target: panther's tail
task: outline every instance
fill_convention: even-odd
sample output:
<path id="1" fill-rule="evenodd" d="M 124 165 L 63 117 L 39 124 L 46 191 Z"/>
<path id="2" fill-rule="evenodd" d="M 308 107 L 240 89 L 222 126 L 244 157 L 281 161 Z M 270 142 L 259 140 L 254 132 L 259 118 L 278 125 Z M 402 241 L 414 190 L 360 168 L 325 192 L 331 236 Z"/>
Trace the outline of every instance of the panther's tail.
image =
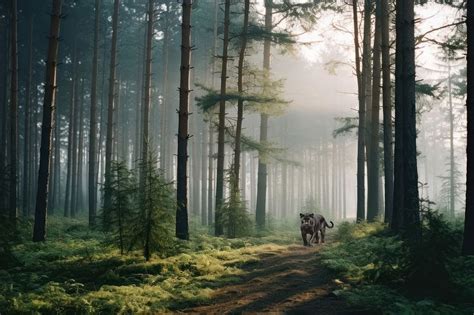
<path id="1" fill-rule="evenodd" d="M 332 221 L 328 221 L 331 223 L 331 226 L 328 224 L 326 220 L 325 221 L 325 226 L 328 228 L 333 228 L 334 227 L 334 223 Z"/>

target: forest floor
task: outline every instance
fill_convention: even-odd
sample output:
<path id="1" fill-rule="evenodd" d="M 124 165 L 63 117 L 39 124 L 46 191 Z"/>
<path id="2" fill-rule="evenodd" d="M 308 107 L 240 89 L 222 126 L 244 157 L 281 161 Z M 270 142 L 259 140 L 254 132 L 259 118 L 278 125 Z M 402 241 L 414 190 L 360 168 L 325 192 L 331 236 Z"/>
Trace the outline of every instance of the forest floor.
<path id="1" fill-rule="evenodd" d="M 347 305 L 343 300 L 332 293 L 338 286 L 334 274 L 320 264 L 321 257 L 317 254 L 324 245 L 318 245 L 311 247 L 306 247 L 295 245 L 289 245 L 283 249 L 266 251 L 258 255 L 260 259 L 243 266 L 245 273 L 238 282 L 223 286 L 215 291 L 205 305 L 189 308 L 181 311 L 185 313 L 214 314 L 223 314 L 258 313 L 262 312 L 276 314 L 282 313 L 287 314 L 367 314 L 367 311 L 359 311 Z"/>

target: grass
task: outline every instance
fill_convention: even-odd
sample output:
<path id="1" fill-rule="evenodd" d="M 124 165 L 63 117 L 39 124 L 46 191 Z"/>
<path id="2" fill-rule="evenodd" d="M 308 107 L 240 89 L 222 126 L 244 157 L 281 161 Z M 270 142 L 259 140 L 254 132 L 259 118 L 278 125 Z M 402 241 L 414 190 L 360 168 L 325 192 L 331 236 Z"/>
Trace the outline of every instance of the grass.
<path id="1" fill-rule="evenodd" d="M 438 215 L 434 214 L 428 216 L 423 226 L 423 240 L 413 255 L 401 239 L 394 235 L 381 223 L 341 223 L 335 237 L 336 241 L 322 250 L 322 264 L 339 274 L 338 282 L 341 288 L 334 293 L 347 300 L 350 305 L 378 311 L 387 314 L 473 314 L 474 308 L 474 257 L 464 257 L 460 255 L 460 246 L 462 238 L 462 224 L 458 222 L 448 222 Z"/>
<path id="2" fill-rule="evenodd" d="M 111 242 L 107 235 L 98 231 L 91 231 L 83 220 L 68 220 L 52 217 L 49 221 L 47 243 L 35 243 L 27 241 L 29 226 L 24 229 L 24 241 L 12 249 L 19 262 L 18 266 L 0 270 L 0 311 L 7 313 L 39 313 L 58 314 L 81 313 L 139 313 L 162 312 L 179 309 L 207 301 L 218 286 L 235 281 L 244 273 L 242 266 L 257 262 L 261 252 L 285 250 L 285 245 L 293 243 L 297 240 L 297 233 L 284 232 L 277 235 L 269 232 L 259 237 L 253 237 L 234 239 L 218 238 L 209 236 L 206 229 L 193 224 L 193 238 L 190 242 L 176 241 L 172 245 L 172 252 L 165 257 L 154 255 L 147 263 L 144 259 L 142 253 L 136 251 L 121 255 L 116 247 L 110 246 Z"/>

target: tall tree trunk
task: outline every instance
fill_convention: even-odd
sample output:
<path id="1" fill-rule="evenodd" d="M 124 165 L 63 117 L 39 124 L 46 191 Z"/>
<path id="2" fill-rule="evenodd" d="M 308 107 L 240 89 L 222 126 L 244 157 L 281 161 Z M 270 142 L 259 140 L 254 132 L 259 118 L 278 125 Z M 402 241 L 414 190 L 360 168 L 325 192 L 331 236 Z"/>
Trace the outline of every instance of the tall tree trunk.
<path id="1" fill-rule="evenodd" d="M 56 210 L 61 201 L 61 195 L 62 197 L 61 190 L 61 161 L 60 157 L 61 143 L 60 139 L 61 132 L 60 128 L 61 124 L 59 113 L 59 111 L 55 111 L 55 131 L 54 146 L 53 144 L 54 150 L 54 184 L 53 188 L 55 196 L 53 197 L 54 203 L 50 208 L 52 207 Z M 35 124 L 31 125 L 35 127 Z"/>
<path id="2" fill-rule="evenodd" d="M 65 218 L 70 216 L 70 208 L 72 185 L 72 171 L 73 163 L 72 165 L 73 155 L 73 141 L 75 116 L 75 94 L 77 93 L 76 88 L 76 66 L 77 68 L 76 57 L 77 53 L 76 48 L 74 43 L 72 62 L 72 77 L 70 95 L 70 108 L 69 112 L 68 135 L 67 169 L 66 180 L 66 186 L 65 199 L 64 214 Z"/>
<path id="3" fill-rule="evenodd" d="M 33 17 L 31 14 L 29 22 L 29 41 L 28 48 L 29 46 L 28 61 L 28 76 L 26 88 L 24 124 L 24 146 L 23 175 L 23 193 L 22 191 L 23 199 L 22 209 L 23 211 L 23 216 L 27 216 L 31 213 L 30 208 L 29 192 L 30 186 L 30 169 L 29 165 L 30 163 L 29 154 L 31 150 L 30 129 L 30 124 L 31 96 L 31 91 L 33 68 Z"/>
<path id="4" fill-rule="evenodd" d="M 10 124 L 9 159 L 9 166 L 10 170 L 9 179 L 10 183 L 9 188 L 9 218 L 12 223 L 15 224 L 17 215 L 17 174 L 18 144 L 17 130 L 18 128 L 18 65 L 17 38 L 18 29 L 17 6 L 17 0 L 11 0 L 11 31 L 10 35 L 11 47 L 11 70 L 10 93 Z"/>
<path id="5" fill-rule="evenodd" d="M 225 0 L 224 19 L 224 32 L 222 60 L 220 94 L 219 111 L 218 134 L 217 170 L 216 177 L 216 191 L 215 214 L 215 235 L 218 236 L 223 234 L 222 212 L 221 208 L 224 200 L 224 176 L 225 142 L 225 114 L 226 116 L 225 100 L 227 80 L 227 72 L 228 50 L 229 38 L 230 16 L 230 0 Z"/>
<path id="6" fill-rule="evenodd" d="M 359 104 L 358 117 L 359 118 L 358 127 L 357 162 L 357 212 L 356 216 L 358 222 L 365 219 L 365 127 L 366 123 L 365 98 L 365 94 L 364 83 L 361 68 L 360 46 L 359 41 L 359 33 L 358 10 L 357 0 L 353 0 L 353 15 L 354 37 L 354 45 L 355 55 L 356 71 L 358 91 L 358 106 Z"/>
<path id="7" fill-rule="evenodd" d="M 34 224 L 33 239 L 34 242 L 45 241 L 46 233 L 46 226 L 48 187 L 50 163 L 50 154 L 52 139 L 52 129 L 54 126 L 54 119 L 56 91 L 56 72 L 58 61 L 58 55 L 59 37 L 62 0 L 53 0 L 52 5 L 51 22 L 49 36 L 48 53 L 46 61 L 46 70 L 45 91 L 43 105 L 43 117 L 41 139 L 41 150 L 38 177 L 38 188 L 36 198 L 35 220 Z"/>
<path id="8" fill-rule="evenodd" d="M 75 94 L 73 102 L 74 102 L 74 112 L 72 122 L 72 148 L 71 187 L 70 215 L 73 218 L 75 218 L 77 211 L 77 190 L 78 152 L 78 131 L 80 122 L 79 121 L 79 114 L 80 106 L 79 99 L 80 95 L 79 88 L 79 82 L 80 82 L 78 66 L 76 66 L 73 75 L 75 78 L 73 81 L 75 85 Z"/>
<path id="9" fill-rule="evenodd" d="M 237 108 L 237 116 L 235 137 L 234 152 L 234 162 L 233 160 L 234 173 L 233 177 L 234 183 L 233 193 L 238 195 L 239 191 L 240 160 L 241 152 L 241 140 L 243 117 L 243 108 L 244 106 L 242 98 L 239 98 Z M 250 4 L 250 0 L 244 0 L 244 19 L 243 24 L 242 31 L 240 35 L 240 46 L 238 62 L 238 92 L 241 96 L 244 92 L 243 87 L 244 66 L 245 56 L 247 45 L 247 38 L 249 19 Z"/>
<path id="10" fill-rule="evenodd" d="M 368 189 L 367 220 L 372 221 L 379 215 L 379 141 L 379 118 L 380 96 L 380 79 L 381 63 L 380 65 L 381 43 L 381 0 L 377 0 L 376 7 L 376 20 L 374 40 L 373 51 L 373 79 L 372 94 L 370 128 L 368 128 L 370 141 L 368 148 L 369 152 L 368 157 Z"/>
<path id="11" fill-rule="evenodd" d="M 141 191 L 143 191 L 145 183 L 145 178 L 147 178 L 146 170 L 146 166 L 143 162 L 148 160 L 149 150 L 149 121 L 151 102 L 151 92 L 152 58 L 152 48 L 154 32 L 154 0 L 148 0 L 148 10 L 147 17 L 148 15 L 147 29 L 146 52 L 145 67 L 144 98 L 143 115 L 142 138 L 142 153 L 141 158 L 144 168 L 140 172 L 140 183 Z"/>
<path id="12" fill-rule="evenodd" d="M 189 240 L 188 219 L 187 177 L 188 141 L 189 137 L 188 132 L 188 128 L 190 81 L 191 55 L 191 22 L 192 0 L 183 0 L 182 5 L 182 23 L 181 28 L 182 32 L 181 51 L 180 81 L 179 94 L 179 109 L 178 114 L 179 118 L 178 133 L 178 147 L 177 154 L 178 158 L 177 167 L 177 202 L 176 225 L 176 237 L 185 240 Z"/>
<path id="13" fill-rule="evenodd" d="M 113 132 L 113 126 L 114 122 L 113 119 L 115 95 L 116 67 L 117 44 L 118 22 L 119 16 L 120 0 L 114 0 L 114 7 L 112 21 L 112 38 L 110 62 L 108 95 L 107 118 L 106 146 L 105 153 L 105 179 L 104 202 L 104 208 L 109 209 L 111 205 L 110 185 L 111 175 L 112 152 Z"/>
<path id="14" fill-rule="evenodd" d="M 83 141 L 84 117 L 84 95 L 85 97 L 84 90 L 84 81 L 82 82 L 81 93 L 80 110 L 78 126 L 79 130 L 78 135 L 78 153 L 77 164 L 76 189 L 76 202 L 75 207 L 76 213 L 83 210 L 83 179 L 83 149 L 84 145 Z"/>
<path id="15" fill-rule="evenodd" d="M 467 89 L 467 99 L 466 103 L 467 113 L 467 171 L 466 176 L 467 180 L 466 185 L 466 201 L 465 220 L 463 241 L 462 250 L 463 255 L 474 255 L 474 172 L 474 76 L 474 60 L 472 55 L 474 48 L 474 1 L 468 1 L 466 6 L 467 8 Z"/>
<path id="16" fill-rule="evenodd" d="M 171 171 L 172 170 L 166 169 L 169 162 L 169 152 L 167 152 L 169 139 L 168 140 L 169 128 L 169 123 L 167 117 L 169 116 L 168 112 L 169 110 L 168 97 L 168 75 L 169 53 L 169 43 L 170 39 L 169 32 L 170 34 L 169 25 L 169 18 L 170 12 L 169 4 L 167 4 L 166 12 L 164 14 L 165 23 L 163 33 L 164 34 L 163 41 L 163 46 L 162 50 L 163 58 L 163 65 L 162 88 L 162 109 L 161 116 L 160 139 L 160 168 L 169 176 L 166 178 L 172 178 Z"/>
<path id="17" fill-rule="evenodd" d="M 213 200 L 214 182 L 213 180 L 214 176 L 214 136 L 213 123 L 210 117 L 209 126 L 209 155 L 208 160 L 209 158 L 208 167 L 208 207 L 207 214 L 208 216 L 207 221 L 210 226 L 213 222 L 213 206 L 214 198 Z"/>
<path id="18" fill-rule="evenodd" d="M 208 220 L 208 211 L 207 200 L 208 202 L 207 189 L 208 189 L 207 180 L 208 170 L 207 172 L 208 164 L 208 159 L 209 147 L 207 142 L 208 140 L 208 127 L 203 120 L 202 132 L 203 132 L 202 136 L 201 151 L 201 225 L 207 225 L 208 223 L 207 218 Z"/>
<path id="19" fill-rule="evenodd" d="M 452 97 L 451 76 L 451 67 L 448 59 L 448 89 L 449 111 L 449 118 L 450 132 L 449 136 L 450 144 L 450 157 L 449 155 L 450 163 L 449 178 L 450 182 L 449 205 L 449 215 L 454 218 L 455 212 L 455 172 L 454 149 L 454 118 Z"/>
<path id="20" fill-rule="evenodd" d="M 100 0 L 95 0 L 94 40 L 93 47 L 92 72 L 90 102 L 91 100 L 90 111 L 89 147 L 89 153 L 88 157 L 89 161 L 88 176 L 88 203 L 89 211 L 88 215 L 90 227 L 94 227 L 96 223 L 97 207 L 97 185 L 96 181 L 97 171 L 97 96 L 98 66 L 99 32 Z"/>
<path id="21" fill-rule="evenodd" d="M 421 236 L 419 209 L 418 181 L 416 141 L 416 113 L 415 84 L 414 23 L 414 0 L 397 0 L 396 5 L 396 58 L 395 81 L 395 147 L 394 200 L 392 224 L 392 228 L 397 231 L 406 232 L 406 237 L 410 240 L 419 240 Z"/>
<path id="22" fill-rule="evenodd" d="M 259 229 L 264 229 L 266 218 L 266 202 L 267 180 L 267 166 L 261 154 L 259 154 L 257 189 L 256 216 L 256 224 Z M 270 38 L 265 38 L 263 50 L 263 67 L 265 74 L 269 80 L 270 62 L 270 57 L 271 43 Z M 265 29 L 267 32 L 271 32 L 273 28 L 272 21 L 273 0 L 265 0 Z M 260 143 L 266 142 L 268 138 L 268 120 L 269 118 L 267 113 L 261 113 L 260 118 Z M 265 91 L 270 87 L 264 86 Z"/>
<path id="23" fill-rule="evenodd" d="M 392 118 L 391 83 L 390 50 L 390 31 L 389 29 L 390 13 L 388 0 L 380 0 L 381 2 L 382 13 L 381 24 L 381 47 L 383 91 L 383 114 L 384 154 L 384 176 L 385 208 L 385 214 L 384 219 L 386 223 L 390 223 L 392 218 L 393 200 L 393 151 Z"/>

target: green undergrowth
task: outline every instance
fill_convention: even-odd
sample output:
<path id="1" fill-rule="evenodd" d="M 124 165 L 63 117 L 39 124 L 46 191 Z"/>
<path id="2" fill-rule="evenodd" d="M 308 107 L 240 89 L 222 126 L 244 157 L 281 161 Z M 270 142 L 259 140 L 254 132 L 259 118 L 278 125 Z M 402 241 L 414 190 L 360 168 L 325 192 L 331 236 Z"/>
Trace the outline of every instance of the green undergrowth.
<path id="1" fill-rule="evenodd" d="M 122 255 L 107 235 L 102 232 L 89 230 L 84 220 L 66 220 L 52 217 L 49 221 L 47 243 L 34 243 L 26 240 L 28 235 L 25 234 L 23 243 L 12 248 L 18 263 L 15 267 L 0 268 L 0 313 L 84 314 L 141 313 L 163 312 L 201 303 L 209 299 L 212 292 L 219 286 L 239 279 L 246 272 L 242 267 L 258 262 L 260 253 L 268 251 L 276 252 L 285 250 L 286 245 L 294 243 L 297 238 L 297 233 L 285 232 L 277 234 L 267 232 L 265 236 L 233 239 L 211 237 L 206 228 L 193 225 L 192 238 L 189 242 L 173 240 L 172 251 L 165 256 L 153 255 L 149 261 L 145 261 L 140 251 L 134 251 Z"/>
<path id="2" fill-rule="evenodd" d="M 447 222 L 439 215 L 430 212 L 424 220 L 422 241 L 415 250 L 410 250 L 398 236 L 393 235 L 383 223 L 341 223 L 335 234 L 335 241 L 321 252 L 323 264 L 341 277 L 335 281 L 341 286 L 335 293 L 348 301 L 351 305 L 390 314 L 472 314 L 474 310 L 474 257 L 464 257 L 460 255 L 460 249 L 462 237 L 462 224 L 458 222 Z"/>

